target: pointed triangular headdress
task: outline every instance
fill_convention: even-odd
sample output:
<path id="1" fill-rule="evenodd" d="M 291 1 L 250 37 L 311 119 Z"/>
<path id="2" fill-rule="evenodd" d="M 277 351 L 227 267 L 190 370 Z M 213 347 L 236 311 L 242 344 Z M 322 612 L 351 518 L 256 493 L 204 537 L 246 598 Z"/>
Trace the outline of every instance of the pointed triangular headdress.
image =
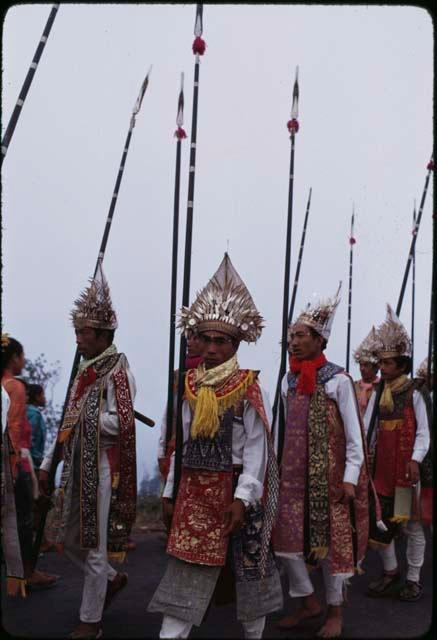
<path id="1" fill-rule="evenodd" d="M 83 291 L 78 299 L 74 302 L 75 308 L 71 311 L 71 316 L 74 327 L 77 329 L 88 327 L 99 329 L 115 330 L 118 326 L 115 312 L 113 308 L 108 283 L 104 275 L 102 268 L 101 261 L 99 261 L 95 277 L 90 280 L 90 285 Z"/>
<path id="2" fill-rule="evenodd" d="M 301 323 L 311 327 L 324 338 L 328 341 L 330 334 L 335 313 L 340 300 L 341 280 L 335 296 L 326 300 L 322 300 L 313 306 L 309 302 L 306 308 L 290 326 L 289 333 L 292 326 L 296 324 Z"/>
<path id="3" fill-rule="evenodd" d="M 259 313 L 246 286 L 232 264 L 229 256 L 226 252 L 218 269 L 208 283 L 198 294 L 192 306 L 181 308 L 178 326 L 186 330 L 190 329 L 197 333 L 210 330 L 219 331 L 246 342 L 254 342 L 260 337 L 263 326 L 263 318 Z"/>
<path id="4" fill-rule="evenodd" d="M 385 322 L 377 329 L 377 338 L 378 342 L 377 353 L 379 358 L 392 358 L 400 356 L 405 356 L 410 357 L 412 352 L 412 345 L 411 340 L 405 328 L 400 321 L 396 314 L 387 303 L 387 316 Z"/>
<path id="5" fill-rule="evenodd" d="M 378 364 L 379 359 L 377 354 L 378 346 L 378 340 L 376 331 L 373 325 L 370 332 L 353 353 L 353 357 L 357 363 L 368 362 L 374 364 Z"/>

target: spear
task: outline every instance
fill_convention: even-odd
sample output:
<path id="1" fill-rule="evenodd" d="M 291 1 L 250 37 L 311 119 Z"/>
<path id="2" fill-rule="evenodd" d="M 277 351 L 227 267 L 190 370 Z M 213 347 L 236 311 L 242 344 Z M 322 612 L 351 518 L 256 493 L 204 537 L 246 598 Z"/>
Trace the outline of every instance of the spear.
<path id="1" fill-rule="evenodd" d="M 175 179 L 174 202 L 173 229 L 172 267 L 171 286 L 170 319 L 169 354 L 168 383 L 167 410 L 166 439 L 166 446 L 172 435 L 173 425 L 174 403 L 174 368 L 175 334 L 176 296 L 177 282 L 177 264 L 178 242 L 179 214 L 180 184 L 181 146 L 182 139 L 186 138 L 186 133 L 182 127 L 183 123 L 184 97 L 183 88 L 184 74 L 181 72 L 181 84 L 178 101 L 178 106 L 176 122 L 178 127 L 174 135 L 177 139 L 176 148 L 176 160 Z"/>
<path id="2" fill-rule="evenodd" d="M 430 316 L 428 350 L 428 368 L 427 372 L 428 378 L 428 383 L 430 386 L 431 377 L 431 373 L 434 369 L 432 360 L 435 353 L 435 333 L 434 329 L 435 319 L 435 296 L 434 291 L 436 283 L 436 279 L 437 261 L 433 260 L 432 271 L 431 293 Z M 436 237 L 437 231 L 435 221 L 435 216 L 433 216 L 433 247 L 435 252 L 437 245 Z M 435 393 L 433 396 L 434 403 L 434 411 L 436 407 Z"/>
<path id="3" fill-rule="evenodd" d="M 290 154 L 289 188 L 288 199 L 286 242 L 284 277 L 283 303 L 282 320 L 281 355 L 280 367 L 276 390 L 272 425 L 275 425 L 278 414 L 278 464 L 281 462 L 285 423 L 284 407 L 280 399 L 280 392 L 281 382 L 286 370 L 288 320 L 289 308 L 290 270 L 291 246 L 292 223 L 293 201 L 294 171 L 295 139 L 295 134 L 299 131 L 298 114 L 299 86 L 298 83 L 298 67 L 296 67 L 296 72 L 293 93 L 291 113 L 291 119 L 287 122 L 287 127 L 290 134 L 291 147 Z"/>
<path id="4" fill-rule="evenodd" d="M 349 285 L 348 308 L 347 333 L 346 360 L 346 371 L 349 371 L 350 351 L 351 322 L 352 302 L 352 288 L 353 266 L 353 247 L 356 242 L 354 235 L 354 207 L 353 210 L 351 220 L 351 228 L 349 242 L 350 246 L 349 269 Z"/>
<path id="5" fill-rule="evenodd" d="M 412 291 L 411 322 L 411 340 L 412 344 L 411 363 L 411 376 L 414 377 L 414 332 L 415 310 L 415 289 L 416 267 L 416 251 L 414 246 L 413 252 L 412 263 Z M 413 236 L 417 233 L 416 228 L 416 204 L 415 202 L 413 213 Z"/>
<path id="6" fill-rule="evenodd" d="M 190 283 L 193 216 L 196 157 L 199 78 L 200 56 L 204 54 L 206 46 L 205 42 L 202 38 L 203 28 L 203 4 L 197 4 L 194 32 L 195 38 L 192 46 L 193 54 L 195 55 L 192 118 L 189 172 L 188 193 L 184 264 L 182 306 L 189 306 Z M 178 491 L 181 473 L 183 436 L 182 425 L 182 404 L 183 400 L 186 345 L 186 339 L 183 333 L 180 340 L 179 361 L 178 392 L 177 397 L 175 459 L 175 470 L 174 477 L 173 498 L 175 501 Z"/>
<path id="7" fill-rule="evenodd" d="M 409 270 L 413 259 L 413 255 L 424 206 L 428 188 L 431 173 L 434 168 L 433 158 L 432 155 L 427 167 L 428 172 L 426 177 L 418 214 L 415 226 L 415 232 L 412 239 L 402 284 L 396 310 L 396 314 L 399 318 L 404 295 L 409 273 Z"/>
<path id="8" fill-rule="evenodd" d="M 112 196 L 98 255 L 94 272 L 94 278 L 103 261 L 111 227 L 115 208 L 117 202 L 119 190 L 124 170 L 127 155 L 132 134 L 141 105 L 149 82 L 149 78 L 151 71 L 151 66 L 143 82 L 132 112 L 127 137 L 124 146 L 120 165 L 118 171 L 114 190 Z M 46 518 L 49 506 L 48 499 L 41 507 L 41 518 L 39 527 L 37 531 L 32 553 L 32 567 L 34 568 L 36 565 L 43 536 Z M 63 408 L 61 419 L 59 423 L 59 429 L 63 422 L 68 401 L 72 385 L 77 372 L 80 359 L 80 355 L 77 347 L 75 354 Z M 55 450 L 52 457 L 48 480 L 49 486 L 53 491 L 56 469 L 59 461 L 62 448 L 62 444 L 56 440 Z M 138 413 L 137 418 L 142 417 L 146 417 Z"/>
<path id="9" fill-rule="evenodd" d="M 305 241 L 306 232 L 311 200 L 312 188 L 310 188 L 304 222 L 302 233 L 297 265 L 292 295 L 288 316 L 288 324 L 290 324 L 293 318 L 295 302 L 296 298 L 302 260 Z"/>
<path id="10" fill-rule="evenodd" d="M 32 61 L 29 68 L 19 95 L 17 102 L 5 131 L 1 145 L 1 165 L 6 155 L 7 151 L 24 104 L 28 92 L 44 49 L 60 4 L 54 4 L 52 8 Z"/>

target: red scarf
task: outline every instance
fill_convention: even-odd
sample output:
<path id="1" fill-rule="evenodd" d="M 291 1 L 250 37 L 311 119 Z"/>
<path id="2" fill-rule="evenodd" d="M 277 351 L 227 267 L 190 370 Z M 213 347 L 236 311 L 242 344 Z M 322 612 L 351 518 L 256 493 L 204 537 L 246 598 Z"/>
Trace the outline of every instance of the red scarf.
<path id="1" fill-rule="evenodd" d="M 195 369 L 203 360 L 202 356 L 194 356 L 188 357 L 187 355 L 185 365 L 186 366 L 186 370 L 191 369 Z"/>
<path id="2" fill-rule="evenodd" d="M 290 370 L 294 373 L 299 374 L 297 386 L 297 392 L 306 395 L 314 393 L 316 386 L 316 376 L 317 370 L 323 366 L 327 361 L 323 353 L 313 359 L 309 360 L 299 360 L 291 355 L 289 357 Z"/>

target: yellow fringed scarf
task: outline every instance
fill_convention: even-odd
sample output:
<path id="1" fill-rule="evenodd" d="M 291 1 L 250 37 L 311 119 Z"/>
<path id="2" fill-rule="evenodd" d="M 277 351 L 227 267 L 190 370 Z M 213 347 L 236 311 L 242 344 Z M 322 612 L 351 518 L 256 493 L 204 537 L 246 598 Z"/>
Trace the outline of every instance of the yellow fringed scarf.
<path id="1" fill-rule="evenodd" d="M 400 392 L 406 384 L 410 382 L 410 380 L 407 375 L 404 374 L 392 381 L 386 381 L 384 387 L 381 397 L 379 405 L 380 409 L 382 409 L 390 413 L 392 413 L 394 409 L 394 403 L 392 394 Z"/>
<path id="2" fill-rule="evenodd" d="M 227 409 L 237 404 L 244 396 L 248 387 L 255 380 L 255 374 L 251 371 L 234 387 L 227 393 L 218 396 L 216 391 L 239 370 L 239 365 L 235 354 L 231 359 L 216 367 L 206 370 L 203 363 L 197 367 L 195 375 L 196 395 L 192 391 L 188 383 L 188 376 L 186 377 L 185 390 L 191 408 L 194 412 L 191 428 L 191 434 L 192 438 L 203 437 L 213 438 L 218 431 L 221 417 Z"/>

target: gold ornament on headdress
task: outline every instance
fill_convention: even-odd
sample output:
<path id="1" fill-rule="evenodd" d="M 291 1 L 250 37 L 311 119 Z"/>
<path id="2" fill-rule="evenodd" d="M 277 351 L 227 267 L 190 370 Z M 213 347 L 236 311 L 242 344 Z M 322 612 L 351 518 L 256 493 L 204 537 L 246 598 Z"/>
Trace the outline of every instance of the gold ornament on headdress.
<path id="1" fill-rule="evenodd" d="M 108 284 L 102 270 L 101 261 L 99 261 L 95 277 L 90 280 L 90 285 L 82 292 L 80 296 L 75 302 L 75 308 L 71 313 L 72 323 L 77 330 L 85 327 L 100 329 L 115 330 L 118 325 L 115 312 L 113 308 Z"/>
<path id="2" fill-rule="evenodd" d="M 8 346 L 10 341 L 10 337 L 8 333 L 2 333 L 1 336 L 1 348 L 4 349 Z"/>
<path id="3" fill-rule="evenodd" d="M 377 353 L 378 347 L 378 340 L 376 331 L 373 325 L 370 332 L 353 353 L 353 357 L 357 363 L 368 362 L 374 364 L 378 364 L 378 357 Z"/>
<path id="4" fill-rule="evenodd" d="M 192 305 L 181 309 L 178 326 L 186 331 L 191 330 L 196 333 L 210 330 L 223 332 L 239 340 L 254 342 L 260 337 L 263 327 L 263 318 L 259 313 L 247 288 L 232 264 L 229 256 L 226 252 L 218 269 L 208 283 L 197 295 L 196 299 Z"/>
<path id="5" fill-rule="evenodd" d="M 417 369 L 415 374 L 416 378 L 418 378 L 426 380 L 428 377 L 428 358 L 425 358 L 422 362 Z"/>
<path id="6" fill-rule="evenodd" d="M 378 327 L 377 334 L 377 354 L 379 359 L 388 358 L 392 358 L 400 356 L 405 356 L 410 357 L 412 352 L 412 345 L 411 340 L 405 328 L 400 321 L 396 314 L 387 303 L 387 316 L 384 323 Z"/>
<path id="7" fill-rule="evenodd" d="M 288 340 L 290 340 L 290 334 L 295 324 L 304 324 L 311 327 L 327 341 L 329 338 L 335 313 L 340 300 L 340 294 L 342 283 L 341 280 L 335 296 L 326 300 L 322 300 L 312 306 L 309 302 L 306 308 L 289 327 L 288 332 Z"/>

